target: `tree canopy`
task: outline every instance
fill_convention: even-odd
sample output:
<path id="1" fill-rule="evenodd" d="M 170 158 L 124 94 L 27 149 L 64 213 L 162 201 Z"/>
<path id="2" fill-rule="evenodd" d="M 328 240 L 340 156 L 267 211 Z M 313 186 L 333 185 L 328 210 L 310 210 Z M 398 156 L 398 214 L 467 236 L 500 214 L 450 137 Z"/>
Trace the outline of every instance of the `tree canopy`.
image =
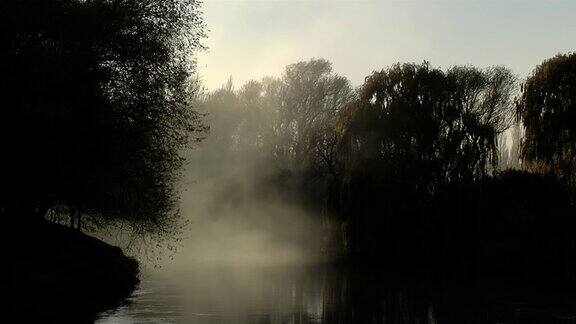
<path id="1" fill-rule="evenodd" d="M 288 162 L 287 168 L 294 172 L 336 173 L 336 135 L 335 128 L 336 118 L 340 112 L 349 102 L 356 97 L 348 79 L 333 72 L 331 63 L 323 59 L 313 59 L 308 61 L 300 62 L 287 66 L 282 79 L 281 105 L 279 109 L 279 115 L 275 127 L 277 134 L 275 153 L 276 159 Z"/>
<path id="2" fill-rule="evenodd" d="M 204 27 L 197 0 L 59 0 L 53 1 L 31 0 L 22 1 L 10 0 L 0 4 L 2 50 L 0 60 L 3 127 L 0 131 L 0 139 L 3 150 L 1 212 L 22 219 L 45 216 L 48 209 L 66 213 L 78 213 L 91 216 L 97 223 L 121 219 L 129 221 L 141 231 L 154 231 L 169 226 L 177 213 L 174 184 L 183 161 L 179 155 L 180 148 L 204 129 L 199 116 L 190 106 L 191 90 L 190 78 L 195 70 L 194 52 L 203 48 Z"/>
<path id="3" fill-rule="evenodd" d="M 282 77 L 265 77 L 260 80 L 252 80 L 245 83 L 239 90 L 234 90 L 231 79 L 221 88 L 205 95 L 201 101 L 202 111 L 207 113 L 211 128 L 211 135 L 209 141 L 219 149 L 221 153 L 228 149 L 251 154 L 258 154 L 279 170 L 293 174 L 319 176 L 336 173 L 338 169 L 336 151 L 337 138 L 335 125 L 338 114 L 356 95 L 347 78 L 333 73 L 331 63 L 323 59 L 311 59 L 286 66 Z"/>
<path id="4" fill-rule="evenodd" d="M 343 234 L 347 239 L 346 248 L 353 253 L 376 253 L 385 247 L 390 254 L 402 251 L 420 251 L 418 246 L 426 235 L 426 227 L 434 216 L 425 211 L 442 189 L 453 183 L 462 183 L 481 179 L 495 169 L 497 164 L 497 136 L 511 124 L 513 113 L 511 94 L 515 88 L 515 78 L 508 69 L 497 67 L 482 70 L 472 67 L 454 67 L 446 71 L 431 67 L 428 62 L 420 64 L 397 64 L 369 76 L 360 90 L 360 98 L 350 103 L 340 115 L 338 122 L 339 145 L 338 152 L 344 172 L 339 189 L 331 200 L 331 209 L 351 226 Z M 393 246 L 404 246 L 396 251 Z"/>
<path id="5" fill-rule="evenodd" d="M 369 76 L 362 87 L 359 100 L 350 104 L 339 120 L 340 148 L 348 173 L 360 172 L 386 178 L 384 182 L 395 185 L 399 182 L 425 190 L 432 190 L 435 185 L 451 181 L 481 177 L 497 164 L 497 136 L 509 127 L 513 118 L 511 95 L 515 88 L 515 78 L 509 70 L 499 67 L 482 70 L 472 67 L 454 67 L 445 72 L 433 68 L 427 62 L 420 64 L 398 64 Z"/>
<path id="6" fill-rule="evenodd" d="M 552 172 L 563 178 L 572 182 L 574 181 L 576 161 L 576 53 L 558 55 L 545 61 L 535 69 L 525 82 L 521 98 L 518 103 L 518 114 L 525 128 L 525 136 L 521 155 L 528 168 L 544 172 Z"/>

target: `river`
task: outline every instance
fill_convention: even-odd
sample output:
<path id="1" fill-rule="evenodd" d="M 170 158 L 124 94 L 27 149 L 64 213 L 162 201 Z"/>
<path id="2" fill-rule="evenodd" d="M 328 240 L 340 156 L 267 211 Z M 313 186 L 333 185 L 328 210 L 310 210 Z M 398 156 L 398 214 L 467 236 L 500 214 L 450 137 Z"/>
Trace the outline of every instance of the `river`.
<path id="1" fill-rule="evenodd" d="M 274 193 L 254 180 L 262 177 L 263 169 L 249 160 L 232 163 L 217 150 L 211 155 L 208 146 L 199 151 L 185 182 L 181 208 L 185 217 L 191 222 L 184 233 L 181 247 L 173 257 L 161 262 L 160 269 L 143 264 L 142 284 L 124 306 L 100 314 L 97 324 L 146 323 L 379 323 L 450 324 L 483 323 L 576 323 L 576 294 L 550 287 L 538 288 L 531 283 L 512 284 L 512 280 L 493 280 L 475 281 L 434 277 L 424 271 L 420 275 L 394 274 L 385 269 L 335 266 L 323 260 L 321 251 L 327 236 L 320 222 L 321 216 L 289 200 L 284 192 Z"/>
<path id="2" fill-rule="evenodd" d="M 197 266 L 180 273 L 156 271 L 144 275 L 140 287 L 126 305 L 101 314 L 97 324 L 126 323 L 408 323 L 431 324 L 466 323 L 576 323 L 576 305 L 574 297 L 553 292 L 526 294 L 527 289 L 512 288 L 504 282 L 476 283 L 457 281 L 440 283 L 421 276 L 417 278 L 388 273 L 381 269 L 354 269 L 324 265 L 302 265 L 295 266 L 268 267 L 258 266 Z"/>

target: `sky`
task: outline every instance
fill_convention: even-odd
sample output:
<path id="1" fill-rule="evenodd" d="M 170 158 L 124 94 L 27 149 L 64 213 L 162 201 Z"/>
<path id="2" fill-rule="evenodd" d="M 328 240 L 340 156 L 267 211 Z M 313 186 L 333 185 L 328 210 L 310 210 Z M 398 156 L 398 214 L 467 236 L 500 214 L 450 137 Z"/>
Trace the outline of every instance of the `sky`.
<path id="1" fill-rule="evenodd" d="M 556 54 L 576 51 L 576 0 L 547 1 L 543 0 L 383 0 L 205 0 L 203 6 L 205 22 L 209 31 L 205 43 L 209 49 L 198 56 L 198 71 L 208 89 L 218 89 L 231 76 L 237 88 L 249 79 L 258 79 L 267 75 L 280 75 L 286 65 L 304 60 L 321 57 L 331 61 L 335 72 L 349 78 L 354 86 L 360 86 L 367 75 L 397 62 L 416 62 L 429 61 L 433 66 L 444 68 L 454 65 L 470 64 L 481 67 L 504 65 L 510 68 L 521 78 L 527 76 L 537 64 Z"/>

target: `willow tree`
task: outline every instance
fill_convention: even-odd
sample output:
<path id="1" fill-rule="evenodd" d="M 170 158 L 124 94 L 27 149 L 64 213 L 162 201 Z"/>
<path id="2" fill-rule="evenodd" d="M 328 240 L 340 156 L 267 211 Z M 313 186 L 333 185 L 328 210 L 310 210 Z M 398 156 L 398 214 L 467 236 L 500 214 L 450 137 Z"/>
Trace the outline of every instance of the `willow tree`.
<path id="1" fill-rule="evenodd" d="M 551 172 L 568 181 L 574 183 L 576 167 L 576 53 L 559 55 L 545 61 L 535 69 L 526 81 L 523 87 L 522 95 L 518 103 L 518 114 L 525 127 L 525 135 L 521 155 L 526 165 L 530 169 L 546 173 Z"/>
<path id="2" fill-rule="evenodd" d="M 393 235 L 393 232 L 422 227 L 421 209 L 442 187 L 452 182 L 467 181 L 482 178 L 495 168 L 497 161 L 497 137 L 511 125 L 513 114 L 511 96 L 515 89 L 515 78 L 509 70 L 498 66 L 484 70 L 471 67 L 454 67 L 445 72 L 425 64 L 398 64 L 369 76 L 361 88 L 359 100 L 350 104 L 340 116 L 338 127 L 340 135 L 339 154 L 343 162 L 345 173 L 342 192 L 344 196 L 334 200 L 343 202 L 345 218 L 352 221 L 355 248 L 363 250 L 371 247 L 375 239 Z"/>
<path id="3" fill-rule="evenodd" d="M 428 188 L 436 183 L 482 177 L 492 170 L 497 162 L 497 136 L 510 127 L 513 119 L 512 98 L 515 88 L 515 78 L 509 70 L 501 67 L 495 67 L 483 70 L 471 67 L 453 67 L 446 72 L 430 67 L 429 63 L 397 65 L 369 76 L 362 88 L 360 99 L 349 106 L 340 118 L 341 150 L 349 171 L 358 168 L 364 172 L 370 172 L 371 168 L 358 167 L 364 163 L 374 163 L 374 167 L 382 169 L 374 173 L 405 172 L 408 179 L 415 177 L 424 184 L 420 188 Z"/>
<path id="4" fill-rule="evenodd" d="M 174 185 L 183 162 L 179 154 L 180 148 L 204 129 L 199 116 L 190 106 L 190 81 L 195 69 L 194 53 L 202 48 L 201 41 L 205 34 L 197 0 L 57 0 L 53 1 L 31 0 L 22 1 L 8 0 L 0 4 L 2 50 L 0 60 L 3 127 L 0 128 L 0 139 L 3 152 L 2 167 L 2 194 L 0 198 L 0 210 L 4 217 L 21 221 L 44 218 L 48 211 L 66 214 L 83 215 L 100 224 L 119 220 L 126 221 L 140 232 L 162 232 L 171 230 L 178 215 Z"/>

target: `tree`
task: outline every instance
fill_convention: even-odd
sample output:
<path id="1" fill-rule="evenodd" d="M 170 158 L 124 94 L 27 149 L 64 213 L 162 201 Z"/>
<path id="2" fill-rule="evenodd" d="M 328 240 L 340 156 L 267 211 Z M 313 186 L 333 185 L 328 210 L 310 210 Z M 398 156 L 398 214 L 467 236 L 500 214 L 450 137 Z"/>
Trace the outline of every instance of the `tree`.
<path id="1" fill-rule="evenodd" d="M 179 154 L 181 147 L 204 130 L 200 117 L 190 106 L 191 80 L 195 65 L 193 53 L 202 48 L 203 24 L 197 0 L 90 0 L 22 1 L 8 0 L 0 4 L 2 53 L 0 61 L 3 126 L 0 131 L 0 139 L 3 150 L 2 173 L 2 194 L 0 198 L 0 211 L 4 216 L 25 220 L 45 217 L 48 210 L 89 216 L 97 225 L 119 220 L 127 221 L 139 232 L 165 232 L 174 225 L 177 214 L 174 184 L 183 161 Z"/>
<path id="2" fill-rule="evenodd" d="M 398 64 L 369 76 L 361 88 L 359 100 L 350 104 L 341 113 L 338 124 L 339 138 L 339 155 L 342 160 L 344 175 L 340 198 L 332 200 L 341 204 L 346 218 L 352 221 L 353 249 L 377 248 L 377 243 L 368 241 L 380 238 L 392 240 L 387 244 L 399 244 L 400 240 L 411 240 L 407 237 L 391 239 L 393 232 L 406 233 L 412 228 L 422 228 L 427 221 L 422 212 L 426 204 L 447 184 L 481 179 L 497 166 L 497 136 L 510 126 L 513 106 L 511 96 L 515 88 L 515 79 L 509 70 L 500 67 L 490 68 L 483 71 L 473 67 L 454 67 L 445 72 L 431 67 L 428 62 L 420 64 Z"/>
<path id="3" fill-rule="evenodd" d="M 272 151 L 275 140 L 274 126 L 278 118 L 279 109 L 281 106 L 281 98 L 282 82 L 278 78 L 272 77 L 265 77 L 259 81 L 249 81 L 243 85 L 238 93 L 238 97 L 240 102 L 241 116 L 237 134 L 237 148 L 245 151 L 250 154 L 259 153 L 268 157 Z"/>
<path id="4" fill-rule="evenodd" d="M 406 172 L 407 178 L 418 177 L 422 183 L 432 185 L 443 182 L 467 178 L 483 177 L 497 161 L 497 136 L 510 127 L 513 115 L 511 95 L 515 88 L 515 79 L 509 70 L 500 67 L 490 68 L 484 71 L 471 67 L 455 67 L 445 72 L 430 67 L 428 63 L 395 65 L 389 69 L 374 73 L 368 77 L 361 91 L 361 99 L 350 105 L 342 115 L 339 124 L 341 139 L 341 152 L 349 170 L 357 168 L 368 171 L 356 164 L 375 162 L 380 174 L 386 173 L 382 168 L 391 168 L 389 172 Z M 410 183 L 403 177 L 402 182 Z M 418 186 L 423 189 L 429 185 Z"/>
<path id="5" fill-rule="evenodd" d="M 277 160 L 288 162 L 285 168 L 296 173 L 310 170 L 314 170 L 318 173 L 336 173 L 335 147 L 337 143 L 335 129 L 336 115 L 351 101 L 356 97 L 349 82 L 346 78 L 333 73 L 331 63 L 323 59 L 313 59 L 306 62 L 300 62 L 287 66 L 282 79 L 281 102 L 278 119 L 275 127 L 278 141 L 276 145 L 275 153 Z"/>
<path id="6" fill-rule="evenodd" d="M 576 161 L 576 53 L 558 55 L 545 61 L 534 70 L 523 86 L 522 94 L 517 106 L 518 115 L 525 127 L 525 135 L 521 155 L 528 168 L 534 170 L 546 173 L 551 172 L 572 183 L 574 182 Z"/>
<path id="7" fill-rule="evenodd" d="M 347 79 L 332 72 L 331 62 L 321 59 L 313 59 L 306 62 L 301 62 L 287 66 L 282 78 L 266 77 L 258 81 L 252 80 L 243 85 L 238 91 L 234 91 L 231 80 L 221 89 L 208 94 L 203 101 L 203 109 L 208 115 L 211 122 L 212 136 L 223 143 L 222 150 L 232 149 L 249 154 L 262 154 L 265 159 L 270 158 L 275 166 L 282 172 L 297 174 L 309 173 L 319 176 L 337 173 L 336 145 L 337 141 L 335 129 L 336 118 L 341 109 L 357 96 Z"/>
<path id="8" fill-rule="evenodd" d="M 232 79 L 230 78 L 225 85 L 220 88 L 205 95 L 202 99 L 200 105 L 203 112 L 207 114 L 207 121 L 210 126 L 210 136 L 208 140 L 214 154 L 222 154 L 231 149 L 233 144 L 235 133 L 238 127 L 238 122 L 241 117 L 238 97 L 235 91 Z"/>

